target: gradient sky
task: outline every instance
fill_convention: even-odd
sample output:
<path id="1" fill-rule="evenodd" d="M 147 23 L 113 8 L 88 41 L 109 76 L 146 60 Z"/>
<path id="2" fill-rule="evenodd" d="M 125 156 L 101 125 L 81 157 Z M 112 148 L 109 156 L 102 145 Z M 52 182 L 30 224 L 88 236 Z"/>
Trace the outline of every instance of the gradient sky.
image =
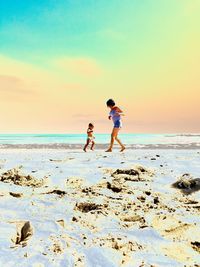
<path id="1" fill-rule="evenodd" d="M 105 105 L 106 100 L 111 97 L 115 99 L 117 103 L 125 112 L 123 132 L 169 133 L 174 132 L 200 132 L 200 0 L 80 0 L 0 0 L 0 133 L 60 133 L 85 132 L 87 125 L 90 121 L 95 123 L 96 132 L 109 132 L 113 126 L 107 119 L 108 110 Z"/>

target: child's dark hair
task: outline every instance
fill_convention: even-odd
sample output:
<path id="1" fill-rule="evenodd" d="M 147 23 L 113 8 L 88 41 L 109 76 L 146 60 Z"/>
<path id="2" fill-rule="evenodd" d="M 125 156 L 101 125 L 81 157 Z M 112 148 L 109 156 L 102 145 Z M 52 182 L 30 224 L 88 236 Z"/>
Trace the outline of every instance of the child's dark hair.
<path id="1" fill-rule="evenodd" d="M 91 123 L 90 122 L 88 126 L 90 127 L 94 127 L 95 126 Z"/>
<path id="2" fill-rule="evenodd" d="M 115 106 L 115 103 L 113 99 L 109 99 L 106 103 L 109 108 L 110 106 L 113 107 Z"/>

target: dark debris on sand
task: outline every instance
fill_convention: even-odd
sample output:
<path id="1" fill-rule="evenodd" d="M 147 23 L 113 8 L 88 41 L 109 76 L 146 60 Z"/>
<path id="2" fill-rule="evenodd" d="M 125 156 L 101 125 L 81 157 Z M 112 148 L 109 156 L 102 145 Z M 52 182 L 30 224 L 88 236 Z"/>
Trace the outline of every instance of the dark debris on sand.
<path id="1" fill-rule="evenodd" d="M 118 183 L 113 183 L 107 182 L 107 188 L 111 190 L 116 193 L 118 193 L 122 191 L 122 186 Z"/>
<path id="2" fill-rule="evenodd" d="M 131 169 L 124 170 L 122 169 L 118 169 L 114 172 L 113 172 L 112 176 L 120 174 L 125 174 L 133 176 L 139 176 L 139 172 L 137 170 Z"/>
<path id="3" fill-rule="evenodd" d="M 47 193 L 48 194 L 56 194 L 62 196 L 66 194 L 67 194 L 67 192 L 60 190 L 56 189 Z"/>
<path id="4" fill-rule="evenodd" d="M 83 203 L 77 203 L 75 207 L 75 209 L 80 211 L 84 213 L 87 213 L 91 211 L 100 210 L 103 208 L 106 208 L 106 205 L 102 205 L 94 203 L 85 202 Z"/>
<path id="5" fill-rule="evenodd" d="M 26 175 L 22 173 L 21 174 L 21 170 L 17 168 L 16 168 L 9 170 L 5 172 L 0 175 L 0 181 L 6 183 L 12 183 L 16 185 L 23 186 L 37 187 L 41 187 L 44 183 L 44 181 L 43 180 L 39 180 L 34 177 L 30 175 Z"/>
<path id="6" fill-rule="evenodd" d="M 198 252 L 200 253 L 200 242 L 196 241 L 195 242 L 191 242 L 192 248 Z"/>
<path id="7" fill-rule="evenodd" d="M 200 178 L 194 178 L 189 174 L 183 174 L 176 182 L 172 184 L 172 187 L 179 189 L 185 194 L 188 195 L 197 191 L 200 190 Z"/>
<path id="8" fill-rule="evenodd" d="M 117 170 L 113 172 L 111 176 L 115 179 L 115 178 L 124 179 L 124 181 L 141 182 L 143 182 L 149 180 L 149 177 L 152 177 L 154 173 L 147 169 L 142 166 L 136 166 L 135 168 L 127 169 L 117 169 Z"/>
<path id="9" fill-rule="evenodd" d="M 19 198 L 23 196 L 23 193 L 19 193 L 9 192 L 9 193 L 12 197 Z"/>

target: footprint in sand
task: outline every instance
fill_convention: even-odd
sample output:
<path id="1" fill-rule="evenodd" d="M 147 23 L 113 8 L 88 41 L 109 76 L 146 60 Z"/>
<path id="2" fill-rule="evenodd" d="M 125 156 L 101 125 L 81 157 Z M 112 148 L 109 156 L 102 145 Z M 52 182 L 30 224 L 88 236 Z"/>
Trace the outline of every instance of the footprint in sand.
<path id="1" fill-rule="evenodd" d="M 156 215 L 152 221 L 152 224 L 153 228 L 157 230 L 162 236 L 168 239 L 180 241 L 192 241 L 192 237 L 196 236 L 200 236 L 200 228 L 199 226 L 194 224 L 184 223 L 174 216 L 167 215 L 158 215 L 157 217 Z"/>
<path id="2" fill-rule="evenodd" d="M 104 237 L 98 237 L 93 239 L 92 241 L 92 245 L 97 245 L 101 247 L 108 248 L 110 248 L 114 250 L 119 252 L 121 255 L 120 265 L 123 265 L 127 263 L 130 263 L 132 251 L 133 252 L 139 251 L 144 249 L 144 247 L 136 242 L 132 241 L 133 240 L 128 240 L 126 236 L 122 236 L 120 235 L 116 236 L 116 234 L 114 235 L 110 234 Z"/>
<path id="3" fill-rule="evenodd" d="M 30 223 L 31 222 L 28 221 L 24 222 L 17 222 L 17 230 L 16 237 L 15 235 L 12 239 L 12 242 L 16 245 L 22 245 L 20 246 L 25 247 L 30 238 L 33 236 L 33 228 Z"/>

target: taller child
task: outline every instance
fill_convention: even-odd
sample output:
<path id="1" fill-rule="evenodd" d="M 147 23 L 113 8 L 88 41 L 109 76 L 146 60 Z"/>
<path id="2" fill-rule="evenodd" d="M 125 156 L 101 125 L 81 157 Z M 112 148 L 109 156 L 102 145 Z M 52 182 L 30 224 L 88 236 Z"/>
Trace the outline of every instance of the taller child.
<path id="1" fill-rule="evenodd" d="M 105 151 L 108 152 L 112 152 L 113 147 L 115 140 L 116 140 L 121 147 L 120 153 L 121 151 L 122 153 L 125 149 L 125 147 L 122 143 L 118 137 L 119 130 L 121 129 L 122 125 L 121 116 L 124 116 L 123 112 L 120 108 L 116 106 L 114 101 L 113 99 L 109 99 L 106 103 L 108 108 L 110 108 L 109 119 L 110 120 L 112 119 L 114 126 L 111 135 L 111 139 L 109 149 Z"/>

